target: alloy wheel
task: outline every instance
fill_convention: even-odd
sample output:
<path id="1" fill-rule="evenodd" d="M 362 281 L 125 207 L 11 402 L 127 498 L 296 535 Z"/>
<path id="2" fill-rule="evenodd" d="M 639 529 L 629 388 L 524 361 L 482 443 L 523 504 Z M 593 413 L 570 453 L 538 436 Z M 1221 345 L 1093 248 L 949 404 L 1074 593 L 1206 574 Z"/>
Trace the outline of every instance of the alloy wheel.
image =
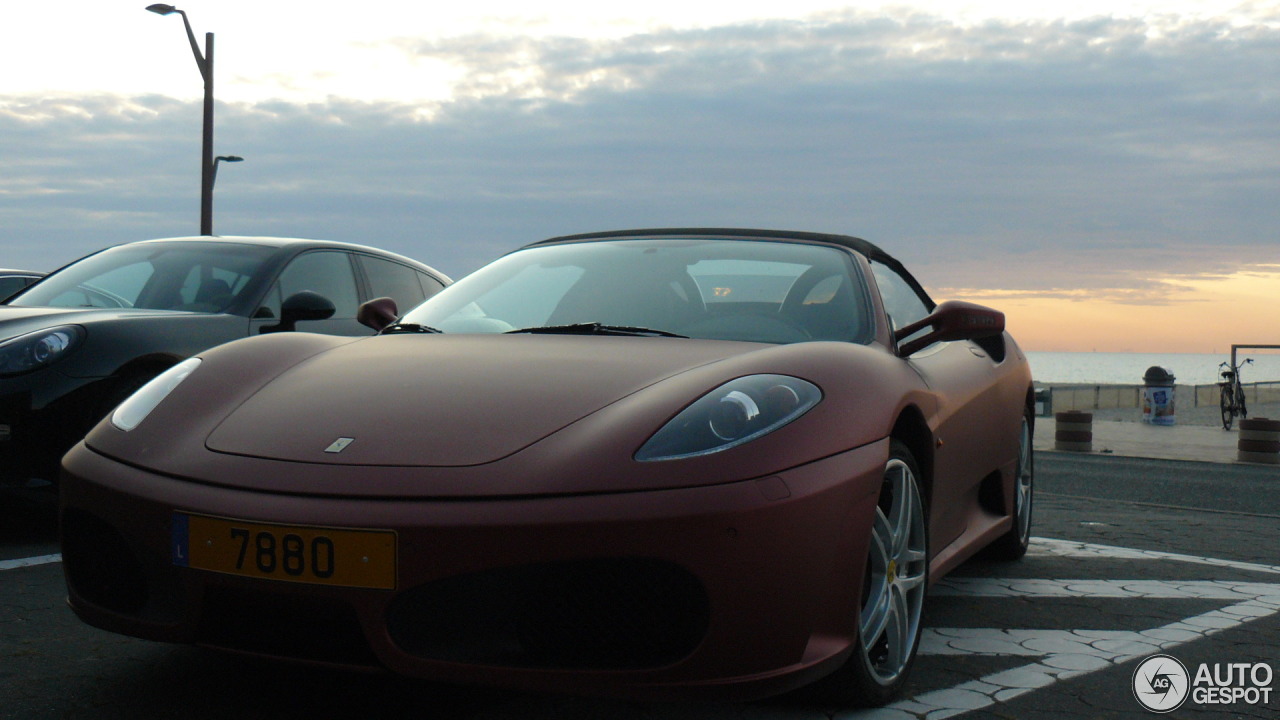
<path id="1" fill-rule="evenodd" d="M 924 508 L 914 471 L 902 458 L 892 457 L 886 466 L 880 502 L 875 513 L 864 596 L 859 628 L 864 665 L 875 681 L 882 685 L 894 684 L 910 665 L 918 638 L 927 578 L 927 550 Z"/>
<path id="2" fill-rule="evenodd" d="M 1021 426 L 1018 465 L 1014 488 L 1015 512 L 1014 519 L 1018 538 L 1024 544 L 1029 540 L 1032 512 L 1034 472 L 1033 444 L 1031 434 L 1030 424 L 1025 416 Z"/>

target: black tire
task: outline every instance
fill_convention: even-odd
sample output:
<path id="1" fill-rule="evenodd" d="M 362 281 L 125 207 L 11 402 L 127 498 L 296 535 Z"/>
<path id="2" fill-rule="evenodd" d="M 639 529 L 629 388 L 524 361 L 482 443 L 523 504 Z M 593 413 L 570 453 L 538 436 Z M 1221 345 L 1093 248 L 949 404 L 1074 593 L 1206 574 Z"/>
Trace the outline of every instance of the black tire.
<path id="1" fill-rule="evenodd" d="M 905 444 L 893 439 L 875 518 L 859 607 L 855 649 L 844 665 L 809 688 L 809 696 L 822 700 L 866 707 L 885 705 L 898 695 L 906 681 L 918 650 L 928 575 L 927 511 L 920 491 L 918 465 Z"/>
<path id="2" fill-rule="evenodd" d="M 988 547 L 987 554 L 993 559 L 1011 561 L 1020 559 L 1025 555 L 1029 546 L 1034 500 L 1034 453 L 1032 432 L 1033 422 L 1030 409 L 1024 411 L 1019 438 L 1019 453 L 1013 486 L 1013 525 L 1010 530 L 995 541 Z"/>
<path id="3" fill-rule="evenodd" d="M 1229 386 L 1223 386 L 1220 398 L 1221 417 L 1224 430 L 1231 430 L 1234 415 L 1233 400 L 1233 392 Z"/>

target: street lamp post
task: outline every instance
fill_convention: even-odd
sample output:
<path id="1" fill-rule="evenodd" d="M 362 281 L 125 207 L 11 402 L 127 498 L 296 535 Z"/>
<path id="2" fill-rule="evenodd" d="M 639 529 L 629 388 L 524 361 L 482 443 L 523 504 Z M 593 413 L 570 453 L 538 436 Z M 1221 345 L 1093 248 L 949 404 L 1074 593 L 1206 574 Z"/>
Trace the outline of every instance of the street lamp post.
<path id="1" fill-rule="evenodd" d="M 211 190 L 216 180 L 218 163 L 223 161 L 228 162 L 242 162 L 245 158 L 238 156 L 228 155 L 226 156 L 218 156 L 214 158 L 212 174 L 210 181 Z"/>
<path id="2" fill-rule="evenodd" d="M 171 5 L 163 4 L 154 4 L 147 7 L 148 11 L 162 15 L 168 15 L 174 13 L 181 15 L 196 61 L 204 82 L 203 132 L 201 186 L 201 235 L 212 235 L 212 193 L 214 176 L 216 171 L 213 153 L 213 121 L 214 117 L 213 64 L 214 36 L 211 32 L 205 34 L 205 48 L 202 54 L 185 12 Z"/>

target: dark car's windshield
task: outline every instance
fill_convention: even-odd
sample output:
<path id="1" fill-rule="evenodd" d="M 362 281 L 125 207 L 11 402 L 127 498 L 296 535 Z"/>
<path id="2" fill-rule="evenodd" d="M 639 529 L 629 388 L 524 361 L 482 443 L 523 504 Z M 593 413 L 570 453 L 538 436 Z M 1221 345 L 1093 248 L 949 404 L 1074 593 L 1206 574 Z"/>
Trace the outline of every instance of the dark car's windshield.
<path id="1" fill-rule="evenodd" d="M 137 244 L 115 247 L 90 256 L 65 267 L 9 301 L 10 306 L 32 306 L 158 309 L 213 313 L 223 312 L 273 252 L 272 248 L 237 243 L 191 242 Z"/>
<path id="2" fill-rule="evenodd" d="M 537 247 L 513 253 L 464 278 L 408 313 L 402 321 L 437 328 L 446 333 L 497 333 L 561 328 L 580 334 L 584 326 L 599 325 L 622 334 L 675 334 L 686 337 L 782 343 L 819 339 L 867 342 L 871 330 L 865 289 L 848 253 L 836 248 L 788 242 L 694 238 L 665 238 L 586 242 Z"/>

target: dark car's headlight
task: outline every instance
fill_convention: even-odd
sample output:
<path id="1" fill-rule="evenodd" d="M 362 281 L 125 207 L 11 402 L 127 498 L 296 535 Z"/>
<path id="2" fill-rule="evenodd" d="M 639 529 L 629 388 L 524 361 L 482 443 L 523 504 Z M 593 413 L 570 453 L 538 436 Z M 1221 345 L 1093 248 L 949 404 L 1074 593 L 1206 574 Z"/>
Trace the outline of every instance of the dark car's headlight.
<path id="1" fill-rule="evenodd" d="M 708 393 L 681 412 L 650 438 L 634 456 L 637 461 L 660 461 L 700 456 L 722 451 L 755 440 L 795 420 L 812 408 L 822 399 L 822 392 L 816 385 L 801 379 L 784 375 L 764 374 L 744 377 L 731 381 Z"/>
<path id="2" fill-rule="evenodd" d="M 85 334 L 83 328 L 73 325 L 68 325 L 44 329 L 16 337 L 0 343 L 0 376 L 16 375 L 32 371 L 52 363 L 69 353 L 80 343 Z"/>
<path id="3" fill-rule="evenodd" d="M 184 380 L 189 376 L 201 362 L 200 358 L 193 357 L 179 363 L 152 379 L 121 403 L 111 415 L 111 423 L 120 430 L 129 431 L 135 428 Z"/>

